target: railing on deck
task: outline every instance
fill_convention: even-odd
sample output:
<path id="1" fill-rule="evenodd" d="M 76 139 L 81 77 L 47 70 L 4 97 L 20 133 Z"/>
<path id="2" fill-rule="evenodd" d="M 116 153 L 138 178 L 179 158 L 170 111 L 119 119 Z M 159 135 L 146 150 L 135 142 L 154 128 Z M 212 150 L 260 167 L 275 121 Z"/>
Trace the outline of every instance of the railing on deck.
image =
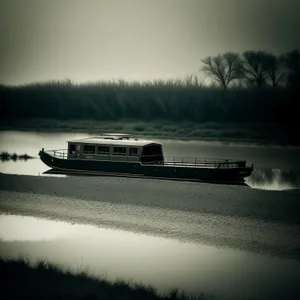
<path id="1" fill-rule="evenodd" d="M 66 149 L 59 149 L 57 150 L 45 150 L 45 152 L 46 152 L 50 155 L 57 158 L 63 159 L 67 159 L 68 157 L 68 150 Z"/>
<path id="2" fill-rule="evenodd" d="M 204 158 L 182 157 L 176 157 L 172 156 L 174 157 L 165 157 L 164 161 L 164 165 L 173 165 L 192 166 L 207 167 L 224 168 L 241 167 L 245 167 L 246 165 L 246 161 L 233 159 L 229 159 L 209 158 Z"/>
<path id="3" fill-rule="evenodd" d="M 227 168 L 246 167 L 246 161 L 242 160 L 230 159 L 208 158 L 181 157 L 171 156 L 173 157 L 164 157 L 164 162 L 156 162 L 154 161 L 141 163 L 144 165 L 153 165 L 155 164 L 160 165 L 164 165 L 171 166 L 169 165 L 180 166 L 196 166 L 200 167 L 223 168 Z M 136 156 L 118 155 L 84 154 L 80 154 L 79 159 L 99 159 L 100 155 L 102 160 L 109 160 L 114 161 L 112 160 L 120 161 L 120 158 L 123 158 L 122 161 L 133 161 L 131 160 L 138 157 Z M 57 158 L 64 159 L 68 159 L 68 153 L 67 149 L 60 149 L 56 150 L 44 150 L 49 154 Z M 145 157 L 149 158 L 150 157 L 156 157 L 159 155 L 149 155 L 143 156 L 141 158 Z M 77 158 L 75 155 L 73 158 Z"/>

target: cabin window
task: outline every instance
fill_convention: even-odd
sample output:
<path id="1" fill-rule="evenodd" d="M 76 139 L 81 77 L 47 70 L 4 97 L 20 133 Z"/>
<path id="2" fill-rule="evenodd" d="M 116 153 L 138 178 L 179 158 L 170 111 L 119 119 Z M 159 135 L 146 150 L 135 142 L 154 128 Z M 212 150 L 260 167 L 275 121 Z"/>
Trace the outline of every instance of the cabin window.
<path id="1" fill-rule="evenodd" d="M 86 154 L 95 154 L 95 146 L 93 145 L 84 145 L 83 149 L 83 153 Z"/>
<path id="2" fill-rule="evenodd" d="M 75 154 L 76 149 L 75 144 L 69 144 L 69 154 Z"/>
<path id="3" fill-rule="evenodd" d="M 160 145 L 148 145 L 150 146 L 145 146 L 143 150 L 143 156 L 158 156 L 162 155 L 162 149 Z"/>
<path id="4" fill-rule="evenodd" d="M 138 148 L 129 148 L 129 156 L 138 156 Z"/>
<path id="5" fill-rule="evenodd" d="M 109 155 L 110 153 L 110 151 L 109 146 L 98 146 L 98 154 L 105 155 Z"/>
<path id="6" fill-rule="evenodd" d="M 114 155 L 126 155 L 126 147 L 114 147 Z"/>

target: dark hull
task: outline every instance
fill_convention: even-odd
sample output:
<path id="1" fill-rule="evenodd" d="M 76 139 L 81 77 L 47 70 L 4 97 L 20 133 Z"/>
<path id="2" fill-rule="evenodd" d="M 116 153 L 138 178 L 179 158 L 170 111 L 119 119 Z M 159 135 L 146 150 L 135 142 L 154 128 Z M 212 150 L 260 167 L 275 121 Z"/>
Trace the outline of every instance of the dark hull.
<path id="1" fill-rule="evenodd" d="M 43 151 L 39 151 L 39 155 L 41 159 L 45 164 L 53 169 L 63 172 L 80 173 L 86 173 L 92 175 L 105 175 L 122 176 L 143 177 L 175 179 L 199 181 L 228 182 L 236 182 L 243 181 L 245 177 L 250 176 L 252 172 L 252 167 L 220 168 L 212 168 L 206 167 L 166 165 L 144 165 L 138 162 L 122 162 L 79 159 L 62 159 L 54 157 Z"/>

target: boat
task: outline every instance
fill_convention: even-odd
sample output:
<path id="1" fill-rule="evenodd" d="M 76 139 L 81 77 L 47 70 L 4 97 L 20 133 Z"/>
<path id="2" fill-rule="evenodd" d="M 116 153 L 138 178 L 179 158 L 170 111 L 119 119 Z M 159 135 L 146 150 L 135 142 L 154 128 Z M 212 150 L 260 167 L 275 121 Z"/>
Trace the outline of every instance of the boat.
<path id="1" fill-rule="evenodd" d="M 165 157 L 163 151 L 163 145 L 156 141 L 133 138 L 128 134 L 123 134 L 111 133 L 98 136 L 66 141 L 68 145 L 67 149 L 47 150 L 43 148 L 39 152 L 39 156 L 43 163 L 56 172 L 90 175 L 122 176 L 182 180 L 215 182 L 241 182 L 253 173 L 253 164 L 248 166 L 245 160 L 204 158 L 179 157 Z"/>

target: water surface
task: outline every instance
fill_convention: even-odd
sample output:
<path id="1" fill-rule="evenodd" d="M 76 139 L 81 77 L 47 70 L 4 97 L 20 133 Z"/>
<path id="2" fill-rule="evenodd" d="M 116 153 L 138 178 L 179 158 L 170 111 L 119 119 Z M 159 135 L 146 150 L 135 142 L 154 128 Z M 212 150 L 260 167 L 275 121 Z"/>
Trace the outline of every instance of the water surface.
<path id="1" fill-rule="evenodd" d="M 104 276 L 110 280 L 114 280 L 118 277 L 155 286 L 159 292 L 165 292 L 175 287 L 196 295 L 202 292 L 207 295 L 213 295 L 220 299 L 295 299 L 300 292 L 298 281 L 300 277 L 300 261 L 291 259 L 281 259 L 258 254 L 251 254 L 246 252 L 213 247 L 190 243 L 183 243 L 174 240 L 127 232 L 119 230 L 114 230 L 85 225 L 81 225 L 13 215 L 0 215 L 0 253 L 2 257 L 28 257 L 32 263 L 40 259 L 45 259 L 66 266 L 75 271 L 79 271 L 86 268 L 97 276 Z"/>

